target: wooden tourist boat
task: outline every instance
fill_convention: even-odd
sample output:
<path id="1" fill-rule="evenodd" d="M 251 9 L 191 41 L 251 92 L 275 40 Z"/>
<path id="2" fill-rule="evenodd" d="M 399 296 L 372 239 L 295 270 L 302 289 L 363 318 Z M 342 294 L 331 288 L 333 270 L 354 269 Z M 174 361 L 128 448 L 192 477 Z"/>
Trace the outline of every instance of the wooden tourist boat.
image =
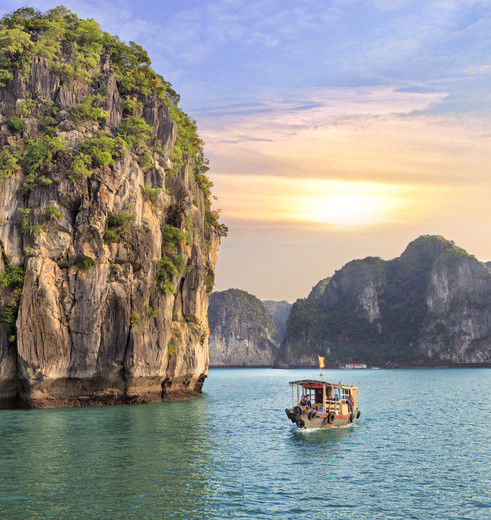
<path id="1" fill-rule="evenodd" d="M 351 385 L 337 384 L 316 380 L 300 380 L 290 382 L 292 389 L 292 408 L 285 409 L 286 415 L 299 429 L 320 428 L 332 428 L 346 426 L 352 423 L 360 417 L 360 411 L 357 407 L 357 387 Z"/>

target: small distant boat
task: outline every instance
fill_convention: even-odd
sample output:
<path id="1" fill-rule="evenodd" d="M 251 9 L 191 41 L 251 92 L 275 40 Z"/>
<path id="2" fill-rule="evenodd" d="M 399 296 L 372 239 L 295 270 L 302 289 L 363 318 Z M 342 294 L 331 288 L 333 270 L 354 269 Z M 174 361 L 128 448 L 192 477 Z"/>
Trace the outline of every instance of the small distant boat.
<path id="1" fill-rule="evenodd" d="M 361 413 L 357 406 L 357 386 L 331 383 L 320 380 L 299 380 L 288 383 L 293 387 L 292 402 L 292 408 L 285 409 L 286 415 L 299 429 L 320 428 L 334 428 L 348 425 L 359 419 Z"/>
<path id="2" fill-rule="evenodd" d="M 349 369 L 367 369 L 367 365 L 362 363 L 354 363 L 350 364 L 346 364 L 340 367 L 340 368 Z"/>

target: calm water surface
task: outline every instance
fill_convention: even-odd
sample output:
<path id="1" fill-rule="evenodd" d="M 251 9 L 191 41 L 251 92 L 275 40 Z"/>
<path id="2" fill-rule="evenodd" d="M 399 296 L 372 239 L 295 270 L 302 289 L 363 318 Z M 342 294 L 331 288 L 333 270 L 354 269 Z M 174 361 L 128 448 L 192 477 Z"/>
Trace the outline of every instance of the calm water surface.
<path id="1" fill-rule="evenodd" d="M 442 369 L 327 371 L 325 378 L 358 385 L 362 415 L 358 425 L 338 430 L 298 432 L 283 412 L 291 403 L 290 380 L 317 377 L 313 370 L 212 369 L 201 397 L 187 401 L 135 406 L 0 412 L 0 519 L 86 519 L 123 520 L 161 518 L 181 520 L 202 519 L 405 519 L 479 520 L 491 518 L 491 446 L 490 425 L 491 371 L 486 369 Z"/>

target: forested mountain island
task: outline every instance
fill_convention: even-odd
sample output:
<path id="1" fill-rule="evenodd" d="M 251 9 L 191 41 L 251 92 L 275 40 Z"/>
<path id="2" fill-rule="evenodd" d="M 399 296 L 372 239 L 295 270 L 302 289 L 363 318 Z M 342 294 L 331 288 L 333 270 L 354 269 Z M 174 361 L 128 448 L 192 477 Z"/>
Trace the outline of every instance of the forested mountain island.
<path id="1" fill-rule="evenodd" d="M 134 42 L 127 44 L 102 30 L 94 20 L 83 20 L 62 6 L 43 13 L 30 8 L 20 9 L 0 20 L 0 406 L 51 406 L 153 401 L 199 393 L 208 371 L 208 296 L 213 287 L 217 248 L 227 228 L 218 222 L 218 213 L 211 208 L 211 183 L 207 175 L 208 163 L 194 122 L 179 108 L 179 96 L 168 82 L 153 70 L 147 52 Z"/>
<path id="2" fill-rule="evenodd" d="M 286 324 L 286 332 L 279 348 L 273 349 L 273 366 L 283 367 L 312 366 L 319 355 L 325 356 L 329 366 L 339 366 L 349 362 L 381 366 L 470 365 L 491 365 L 491 270 L 488 264 L 482 263 L 452 242 L 440 236 L 427 235 L 418 238 L 409 244 L 400 257 L 388 261 L 373 257 L 350 261 L 331 277 L 321 280 L 312 290 L 307 298 L 298 300 L 293 305 Z M 213 356 L 215 346 L 212 331 L 210 349 Z M 224 324 L 227 313 L 222 310 Z M 232 326 L 228 334 L 235 334 Z"/>
<path id="3" fill-rule="evenodd" d="M 211 294 L 209 303 L 210 351 L 210 366 L 272 366 L 275 362 L 280 345 L 286 331 L 286 323 L 291 305 L 287 302 L 263 302 L 254 296 L 244 291 L 236 289 L 230 289 L 222 292 L 215 292 Z"/>

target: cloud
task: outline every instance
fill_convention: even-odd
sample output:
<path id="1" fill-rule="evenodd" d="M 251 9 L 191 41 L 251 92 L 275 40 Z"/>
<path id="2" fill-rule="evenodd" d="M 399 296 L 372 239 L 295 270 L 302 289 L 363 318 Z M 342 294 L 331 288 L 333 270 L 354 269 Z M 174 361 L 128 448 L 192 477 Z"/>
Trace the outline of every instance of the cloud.
<path id="1" fill-rule="evenodd" d="M 198 118 L 211 162 L 210 173 L 224 221 L 231 224 L 232 233 L 259 237 L 261 230 L 286 228 L 304 232 L 356 234 L 359 229 L 384 229 L 387 235 L 405 229 L 410 240 L 419 234 L 433 232 L 450 236 L 453 229 L 458 230 L 457 238 L 465 237 L 462 222 L 488 222 L 488 201 L 491 196 L 491 179 L 489 175 L 489 159 L 491 143 L 487 118 L 465 115 L 433 114 L 425 111 L 446 101 L 446 93 L 409 86 L 342 89 L 314 89 L 279 99 L 264 100 L 259 106 L 238 103 L 230 112 L 224 106 L 208 107 L 207 114 Z"/>
<path id="2" fill-rule="evenodd" d="M 416 113 L 445 100 L 446 94 L 441 92 L 407 92 L 392 88 L 333 89 L 312 90 L 283 99 L 273 99 L 258 106 L 239 105 L 229 110 L 220 106 L 197 115 L 201 133 L 207 145 L 206 149 L 212 159 L 213 171 L 234 175 L 260 173 L 287 177 L 298 176 L 338 179 L 362 180 L 371 179 L 383 181 L 394 177 L 395 170 L 403 183 L 416 175 L 429 180 L 441 177 L 441 173 L 419 173 L 421 155 L 416 150 L 427 150 L 429 141 L 434 149 L 445 148 L 446 134 L 455 131 L 453 127 L 445 129 L 445 124 L 434 116 L 420 116 Z M 381 164 L 380 149 L 385 150 L 385 162 Z M 436 138 L 434 126 L 443 126 Z M 477 127 L 472 126 L 473 136 Z M 428 150 L 428 158 L 434 153 Z"/>
<path id="3" fill-rule="evenodd" d="M 477 76 L 483 75 L 487 76 L 491 75 L 491 65 L 487 64 L 485 65 L 471 65 L 462 70 L 462 73 L 466 75 Z"/>

